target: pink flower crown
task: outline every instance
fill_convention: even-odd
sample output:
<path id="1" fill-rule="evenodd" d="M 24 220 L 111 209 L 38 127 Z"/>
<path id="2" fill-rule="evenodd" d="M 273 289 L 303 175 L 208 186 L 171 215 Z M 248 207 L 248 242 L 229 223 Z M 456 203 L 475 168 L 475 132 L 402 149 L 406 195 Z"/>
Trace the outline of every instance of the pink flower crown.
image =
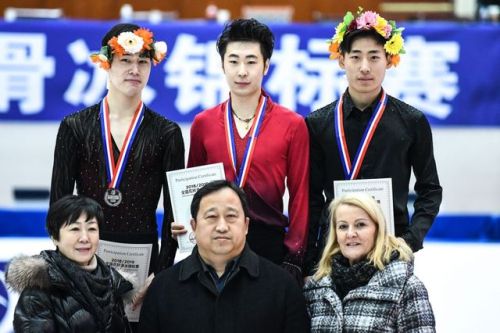
<path id="1" fill-rule="evenodd" d="M 402 36 L 403 27 L 397 28 L 395 21 L 388 21 L 375 12 L 371 11 L 365 11 L 360 7 L 355 17 L 349 10 L 345 15 L 342 22 L 337 25 L 334 36 L 328 41 L 329 45 L 330 59 L 337 59 L 340 55 L 340 45 L 344 39 L 345 35 L 354 31 L 362 29 L 365 30 L 373 29 L 383 37 L 386 41 L 383 48 L 390 57 L 391 65 L 397 66 L 400 61 L 400 54 L 404 54 L 404 40 Z"/>
<path id="2" fill-rule="evenodd" d="M 133 54 L 146 52 L 150 54 L 155 66 L 165 58 L 167 51 L 167 44 L 163 41 L 155 41 L 152 32 L 145 28 L 141 28 L 131 32 L 123 32 L 108 41 L 107 45 L 101 47 L 99 53 L 94 53 L 90 55 L 90 58 L 93 63 L 99 64 L 101 68 L 107 70 L 110 68 L 112 59 L 114 55 L 122 56 L 125 54 Z"/>

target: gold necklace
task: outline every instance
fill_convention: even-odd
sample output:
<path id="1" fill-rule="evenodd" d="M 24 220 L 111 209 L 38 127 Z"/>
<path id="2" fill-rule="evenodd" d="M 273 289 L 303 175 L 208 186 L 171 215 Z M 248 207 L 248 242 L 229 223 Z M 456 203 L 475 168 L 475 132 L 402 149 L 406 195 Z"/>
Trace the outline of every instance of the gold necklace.
<path id="1" fill-rule="evenodd" d="M 233 115 L 239 120 L 244 123 L 245 123 L 245 130 L 249 130 L 248 129 L 250 126 L 250 122 L 254 119 L 255 115 L 255 113 L 249 118 L 241 118 L 232 110 Z"/>

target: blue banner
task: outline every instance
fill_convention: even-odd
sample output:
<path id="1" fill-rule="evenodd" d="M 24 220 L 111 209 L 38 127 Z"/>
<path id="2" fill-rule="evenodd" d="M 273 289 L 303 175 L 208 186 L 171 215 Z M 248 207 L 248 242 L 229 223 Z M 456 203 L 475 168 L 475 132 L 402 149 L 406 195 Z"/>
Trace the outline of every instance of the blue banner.
<path id="1" fill-rule="evenodd" d="M 465 24 L 457 23 L 401 23 L 406 29 L 404 34 L 406 52 L 397 68 L 388 70 L 384 84 L 386 91 L 423 111 L 433 125 L 448 126 L 500 126 L 500 26 L 476 23 Z M 99 102 L 106 93 L 106 73 L 92 64 L 87 56 L 100 48 L 100 39 L 115 22 L 63 21 L 38 21 L 0 22 L 0 120 L 31 121 L 59 121 L 66 115 Z M 165 40 L 169 48 L 166 60 L 154 68 L 143 96 L 144 102 L 156 111 L 177 122 L 190 122 L 198 112 L 228 98 L 228 91 L 214 43 L 223 26 L 214 23 L 196 22 L 177 22 L 149 26 L 158 40 Z M 270 25 L 275 34 L 276 44 L 269 72 L 264 81 L 264 87 L 274 100 L 304 115 L 337 99 L 347 86 L 344 73 L 335 61 L 329 60 L 326 41 L 334 32 L 334 24 Z"/>
<path id="2" fill-rule="evenodd" d="M 426 240 L 458 242 L 460 241 L 477 242 L 500 242 L 500 216 L 483 214 L 467 215 L 442 213 L 438 215 L 430 230 L 426 236 Z M 39 210 L 27 209 L 23 210 L 15 209 L 0 209 L 0 237 L 48 238 L 45 226 L 46 210 Z M 157 212 L 158 232 L 161 235 L 163 217 L 163 212 Z"/>

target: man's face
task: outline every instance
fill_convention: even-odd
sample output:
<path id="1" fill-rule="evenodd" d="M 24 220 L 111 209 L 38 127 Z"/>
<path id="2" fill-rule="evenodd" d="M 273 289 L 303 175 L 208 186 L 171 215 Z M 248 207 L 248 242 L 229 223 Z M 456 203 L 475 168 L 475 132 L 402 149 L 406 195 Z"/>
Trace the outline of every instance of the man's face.
<path id="1" fill-rule="evenodd" d="M 151 60 L 147 57 L 141 56 L 138 54 L 126 54 L 122 56 L 114 55 L 111 66 L 108 72 L 109 78 L 109 88 L 111 92 L 125 95 L 127 97 L 133 97 L 140 96 L 149 79 L 151 68 Z"/>
<path id="2" fill-rule="evenodd" d="M 345 70 L 349 86 L 349 93 L 354 97 L 363 96 L 367 95 L 374 98 L 379 94 L 386 70 L 390 65 L 388 58 L 382 45 L 377 44 L 373 38 L 367 37 L 357 38 L 352 44 L 351 52 L 342 54 L 339 59 L 339 64 L 341 68 Z"/>
<path id="3" fill-rule="evenodd" d="M 230 91 L 233 96 L 246 97 L 260 95 L 263 77 L 267 72 L 269 68 L 269 60 L 265 61 L 261 52 L 260 45 L 258 42 L 249 42 L 240 41 L 236 42 L 229 42 L 226 48 L 223 61 L 223 69 Z"/>
<path id="4" fill-rule="evenodd" d="M 245 217 L 241 202 L 237 194 L 231 188 L 224 188 L 203 197 L 200 202 L 200 206 L 195 220 L 191 220 L 191 224 L 194 231 L 200 256 L 208 263 L 224 261 L 229 261 L 239 255 L 243 250 L 245 243 L 249 220 Z"/>

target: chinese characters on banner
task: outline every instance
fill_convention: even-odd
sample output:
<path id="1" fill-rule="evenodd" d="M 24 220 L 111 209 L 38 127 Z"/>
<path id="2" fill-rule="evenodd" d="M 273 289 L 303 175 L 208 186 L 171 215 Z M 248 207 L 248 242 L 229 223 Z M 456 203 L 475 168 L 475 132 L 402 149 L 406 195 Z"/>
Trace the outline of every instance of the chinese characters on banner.
<path id="1" fill-rule="evenodd" d="M 106 73 L 92 64 L 87 56 L 99 47 L 99 37 L 105 33 L 110 24 L 91 22 L 78 22 L 63 30 L 45 29 L 43 22 L 32 24 L 30 32 L 8 32 L 22 29 L 20 23 L 0 23 L 0 119 L 25 120 L 49 120 L 58 121 L 68 114 L 99 102 L 106 93 Z M 482 95 L 479 104 L 477 96 L 487 81 L 465 80 L 466 75 L 472 70 L 471 65 L 478 67 L 474 71 L 487 73 L 492 67 L 477 61 L 477 49 L 468 44 L 500 35 L 499 30 L 487 29 L 481 33 L 462 29 L 457 24 L 452 33 L 446 33 L 451 23 L 444 26 L 418 27 L 407 26 L 405 37 L 405 53 L 399 66 L 387 71 L 384 87 L 388 93 L 403 100 L 424 112 L 432 123 L 443 125 L 467 124 L 473 118 L 477 125 L 500 123 L 500 117 L 486 114 L 483 106 L 487 103 L 490 109 L 500 109 L 500 98 L 498 94 Z M 222 27 L 215 25 L 193 25 L 187 29 L 185 24 L 156 25 L 153 29 L 158 39 L 167 39 L 169 51 L 165 62 L 152 70 L 150 81 L 144 92 L 143 100 L 156 111 L 177 122 L 190 122 L 199 111 L 217 104 L 228 98 L 228 89 L 221 68 L 220 58 L 216 51 L 215 41 Z M 325 25 L 287 25 L 274 28 L 276 43 L 269 72 L 264 81 L 264 88 L 274 100 L 304 115 L 337 99 L 348 85 L 336 61 L 330 60 L 326 41 L 334 29 Z M 500 59 L 500 46 L 481 50 L 492 55 L 480 55 L 489 59 Z M 492 85 L 500 86 L 498 75 Z"/>

